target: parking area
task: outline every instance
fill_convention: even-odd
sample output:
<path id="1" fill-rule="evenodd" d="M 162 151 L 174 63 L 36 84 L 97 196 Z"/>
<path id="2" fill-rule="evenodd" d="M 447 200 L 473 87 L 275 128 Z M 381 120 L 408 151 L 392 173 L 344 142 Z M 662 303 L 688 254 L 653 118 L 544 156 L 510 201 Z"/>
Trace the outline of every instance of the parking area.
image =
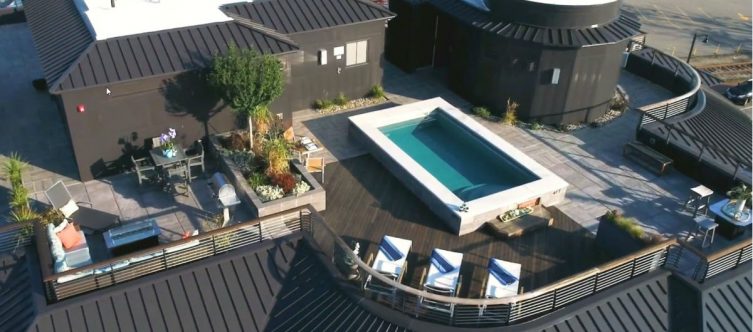
<path id="1" fill-rule="evenodd" d="M 751 17 L 752 5 L 750 0 L 733 0 L 717 1 L 695 0 L 624 0 L 624 9 L 637 15 L 640 19 L 643 26 L 642 30 L 648 33 L 647 44 L 683 59 L 687 58 L 694 32 L 709 35 L 708 43 L 704 44 L 700 39 L 696 42 L 695 55 L 709 55 L 714 53 L 727 54 L 735 52 L 739 48 L 740 52 L 750 55 L 751 49 Z"/>

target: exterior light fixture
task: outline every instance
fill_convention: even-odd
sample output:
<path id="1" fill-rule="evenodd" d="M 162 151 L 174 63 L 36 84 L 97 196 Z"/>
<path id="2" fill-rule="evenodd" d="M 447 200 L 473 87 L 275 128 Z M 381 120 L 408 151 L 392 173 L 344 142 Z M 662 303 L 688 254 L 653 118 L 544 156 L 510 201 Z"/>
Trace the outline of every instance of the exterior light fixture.
<path id="1" fill-rule="evenodd" d="M 85 111 L 85 105 L 83 104 L 78 104 L 76 107 L 77 112 L 80 113 L 84 113 Z"/>

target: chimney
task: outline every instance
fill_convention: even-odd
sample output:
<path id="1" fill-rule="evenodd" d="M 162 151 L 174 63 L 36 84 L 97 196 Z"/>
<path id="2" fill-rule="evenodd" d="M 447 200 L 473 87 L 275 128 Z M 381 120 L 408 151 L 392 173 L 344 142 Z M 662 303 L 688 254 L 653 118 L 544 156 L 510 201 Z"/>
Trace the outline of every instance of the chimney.
<path id="1" fill-rule="evenodd" d="M 115 0 L 110 0 L 111 6 L 113 8 L 115 8 Z"/>

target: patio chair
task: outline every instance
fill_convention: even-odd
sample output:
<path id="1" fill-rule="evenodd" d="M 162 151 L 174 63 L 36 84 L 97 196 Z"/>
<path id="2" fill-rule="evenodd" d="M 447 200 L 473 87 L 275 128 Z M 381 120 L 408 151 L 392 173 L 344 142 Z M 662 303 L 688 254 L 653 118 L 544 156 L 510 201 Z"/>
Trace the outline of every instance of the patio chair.
<path id="1" fill-rule="evenodd" d="M 490 258 L 487 266 L 488 270 L 488 274 L 484 280 L 483 293 L 482 297 L 487 299 L 508 297 L 517 295 L 519 288 L 519 280 L 521 269 L 521 264 L 515 263 L 493 258 Z M 486 305 L 479 306 L 479 316 L 484 315 L 490 315 L 486 312 L 487 307 Z"/>
<path id="2" fill-rule="evenodd" d="M 412 245 L 412 241 L 385 235 L 380 243 L 375 260 L 371 265 L 373 269 L 394 281 L 400 283 L 404 272 L 407 268 L 407 256 Z M 364 284 L 363 289 L 394 296 L 395 288 L 387 285 L 369 275 Z"/>
<path id="3" fill-rule="evenodd" d="M 153 178 L 147 175 L 151 173 L 153 177 L 157 175 L 156 168 L 151 159 L 147 158 L 139 158 L 137 159 L 131 156 L 132 163 L 138 177 L 138 182 L 141 186 L 143 180 L 150 180 Z"/>
<path id="4" fill-rule="evenodd" d="M 155 137 L 151 138 L 151 149 L 159 147 L 163 144 L 162 143 L 159 136 L 157 137 Z"/>
<path id="5" fill-rule="evenodd" d="M 440 249 L 434 249 L 431 256 L 428 274 L 424 271 L 422 278 L 422 284 L 425 291 L 435 294 L 453 297 L 458 294 L 461 282 L 460 269 L 462 262 L 463 254 Z M 447 303 L 434 300 L 423 297 L 419 297 L 419 303 L 424 307 L 435 310 L 446 312 L 452 317 L 454 313 L 454 303 Z"/>
<path id="6" fill-rule="evenodd" d="M 191 182 L 192 178 L 191 167 L 200 167 L 203 175 L 205 171 L 204 158 L 204 149 L 201 140 L 196 141 L 191 148 L 184 149 L 184 152 L 188 158 L 186 161 L 187 165 L 188 182 Z"/>
<path id="7" fill-rule="evenodd" d="M 75 202 L 68 189 L 62 181 L 58 181 L 45 191 L 46 196 L 52 206 L 63 214 L 66 220 L 70 220 L 82 227 L 94 231 L 103 231 L 115 225 L 119 224 L 118 216 L 91 208 L 92 204 L 89 202 Z M 82 206 L 79 204 L 87 204 L 89 207 Z"/>
<path id="8" fill-rule="evenodd" d="M 324 184 L 324 169 L 325 165 L 324 163 L 324 159 L 320 157 L 316 158 L 307 158 L 306 161 L 305 165 L 308 172 L 313 173 L 320 172 L 321 174 L 321 183 Z"/>
<path id="9" fill-rule="evenodd" d="M 184 162 L 177 162 L 163 167 L 162 170 L 164 181 L 165 186 L 168 191 L 173 191 L 177 194 L 188 194 L 188 179 L 189 173 L 187 164 Z M 186 190 L 184 193 L 180 193 L 175 190 L 174 184 L 182 184 Z"/>

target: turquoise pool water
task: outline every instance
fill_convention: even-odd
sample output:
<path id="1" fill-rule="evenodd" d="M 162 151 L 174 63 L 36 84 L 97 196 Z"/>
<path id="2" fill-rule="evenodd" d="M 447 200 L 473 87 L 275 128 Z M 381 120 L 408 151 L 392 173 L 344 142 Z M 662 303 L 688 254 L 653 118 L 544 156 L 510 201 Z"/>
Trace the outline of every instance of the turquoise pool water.
<path id="1" fill-rule="evenodd" d="M 493 148 L 474 133 L 443 113 L 436 111 L 427 117 L 393 124 L 379 128 L 379 130 L 463 201 L 469 201 L 527 183 L 538 179 L 535 175 L 526 170 L 504 153 Z"/>

